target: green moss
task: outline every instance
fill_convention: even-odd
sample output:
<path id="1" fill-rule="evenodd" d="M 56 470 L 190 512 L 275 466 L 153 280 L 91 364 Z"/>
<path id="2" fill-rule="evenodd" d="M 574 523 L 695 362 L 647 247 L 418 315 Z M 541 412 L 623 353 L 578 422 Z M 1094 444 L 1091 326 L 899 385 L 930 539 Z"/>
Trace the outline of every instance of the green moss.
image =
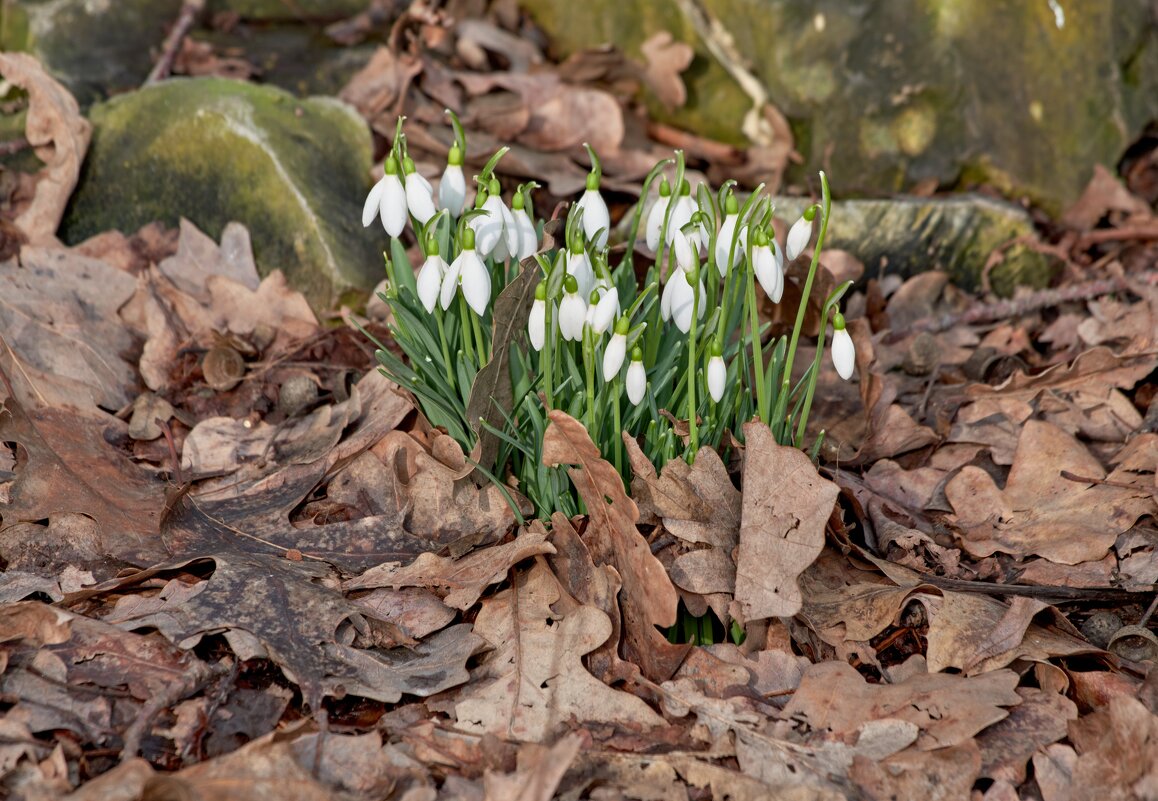
<path id="1" fill-rule="evenodd" d="M 28 45 L 29 27 L 28 11 L 15 0 L 0 0 L 0 50 L 7 51 L 25 51 Z"/>
<path id="2" fill-rule="evenodd" d="M 184 215 L 216 239 L 230 220 L 242 221 L 250 230 L 256 258 L 263 273 L 278 268 L 319 306 L 328 306 L 339 293 L 352 287 L 369 288 L 379 276 L 377 250 L 382 243 L 358 224 L 370 160 L 370 141 L 364 122 L 349 108 L 331 99 L 298 100 L 280 90 L 221 79 L 172 80 L 94 107 L 91 116 L 94 126 L 93 145 L 60 235 L 72 243 L 112 227 L 129 232 L 156 219 L 173 226 Z"/>
<path id="3" fill-rule="evenodd" d="M 209 13 L 233 12 L 248 20 L 281 21 L 302 21 L 335 20 L 349 17 L 364 11 L 370 4 L 369 0 L 293 0 L 289 2 L 285 0 L 212 0 L 207 4 Z"/>

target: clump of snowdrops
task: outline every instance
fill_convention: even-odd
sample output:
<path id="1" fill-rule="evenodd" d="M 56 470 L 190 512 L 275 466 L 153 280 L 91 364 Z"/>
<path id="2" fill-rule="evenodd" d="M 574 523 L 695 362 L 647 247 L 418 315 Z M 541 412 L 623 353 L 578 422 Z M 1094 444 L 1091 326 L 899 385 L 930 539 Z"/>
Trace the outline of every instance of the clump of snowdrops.
<path id="1" fill-rule="evenodd" d="M 583 510 L 564 470 L 542 464 L 542 444 L 549 409 L 560 409 L 583 422 L 597 447 L 629 479 L 622 431 L 635 438 L 657 469 L 675 457 L 692 461 L 700 446 L 723 447 L 752 418 L 769 425 L 779 443 L 804 449 L 809 412 L 822 365 L 827 326 L 833 325 L 832 362 L 843 379 L 854 370 L 854 349 L 837 304 L 852 282 L 841 284 L 823 301 L 817 353 L 796 380 L 792 378 L 805 314 L 829 220 L 830 194 L 826 176 L 821 172 L 822 199 L 793 223 L 782 248 L 772 229 L 773 208 L 761 185 L 741 203 L 730 180 L 714 193 L 702 183 L 691 192 L 681 151 L 656 165 L 645 180 L 643 198 L 658 184 L 658 196 L 644 220 L 644 200 L 636 207 L 621 258 L 611 263 L 609 210 L 600 193 L 601 163 L 589 146 L 591 169 L 583 194 L 571 206 L 560 243 L 547 238 L 533 211 L 534 182 L 522 184 L 505 201 L 493 170 L 508 149 L 498 150 L 474 180 L 478 190 L 469 209 L 463 166 L 468 143 L 458 119 L 449 112 L 456 133 L 436 195 L 408 155 L 400 118 L 384 173 L 365 201 L 363 224 L 369 226 L 377 215 L 391 239 L 384 299 L 393 312 L 392 334 L 406 360 L 379 343 L 377 357 L 385 374 L 414 393 L 429 422 L 444 429 L 478 460 L 480 436 L 498 444 L 478 468 L 500 487 L 517 486 L 544 519 L 556 510 L 570 516 Z M 783 297 L 786 265 L 803 253 L 815 231 L 816 241 L 791 335 L 770 340 L 759 318 L 756 283 L 775 304 Z M 499 410 L 487 419 L 477 418 L 476 380 L 485 369 L 506 371 L 483 382 Z M 416 274 L 399 239 L 409 223 L 426 256 Z M 655 260 L 639 282 L 633 256 L 640 233 Z M 814 458 L 821 437 L 809 446 Z"/>

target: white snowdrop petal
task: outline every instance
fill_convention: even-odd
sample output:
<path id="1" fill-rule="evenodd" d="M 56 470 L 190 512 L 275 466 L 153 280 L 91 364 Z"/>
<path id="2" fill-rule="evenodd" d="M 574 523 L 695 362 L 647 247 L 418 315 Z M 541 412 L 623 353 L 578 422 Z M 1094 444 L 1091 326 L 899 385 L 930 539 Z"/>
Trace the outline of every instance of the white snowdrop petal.
<path id="1" fill-rule="evenodd" d="M 812 230 L 812 222 L 802 216 L 792 226 L 788 234 L 785 247 L 787 259 L 792 262 L 804 250 L 811 238 Z"/>
<path id="2" fill-rule="evenodd" d="M 400 179 L 395 175 L 386 175 L 383 180 L 384 184 L 382 193 L 380 209 L 380 216 L 382 224 L 388 234 L 393 237 L 398 237 L 404 229 L 408 218 L 406 191 Z"/>
<path id="3" fill-rule="evenodd" d="M 721 277 L 726 275 L 729 250 L 732 250 L 732 267 L 739 264 L 742 258 L 743 248 L 743 239 L 737 239 L 734 250 L 732 248 L 732 241 L 735 234 L 738 220 L 738 214 L 730 214 L 726 216 L 716 240 L 715 261 Z"/>
<path id="4" fill-rule="evenodd" d="M 368 227 L 372 223 L 380 208 L 382 196 L 385 186 L 385 177 L 377 182 L 369 192 L 365 202 L 362 214 L 362 223 L 364 227 Z"/>
<path id="5" fill-rule="evenodd" d="M 626 336 L 615 332 L 610 339 L 604 352 L 603 363 L 603 374 L 605 382 L 610 382 L 618 375 L 626 355 Z"/>
<path id="6" fill-rule="evenodd" d="M 709 393 L 711 397 L 714 401 L 719 402 L 723 396 L 726 383 L 727 369 L 722 356 L 712 356 L 709 362 L 707 370 L 707 381 Z"/>
<path id="7" fill-rule="evenodd" d="M 646 369 L 641 361 L 632 361 L 628 368 L 625 381 L 627 394 L 630 401 L 633 405 L 639 405 L 645 396 L 647 383 Z"/>
<path id="8" fill-rule="evenodd" d="M 591 322 L 592 329 L 598 334 L 602 334 L 609 330 L 620 311 L 618 299 L 618 292 L 616 288 L 612 288 L 604 293 L 598 302 L 594 307 L 593 318 Z"/>
<path id="9" fill-rule="evenodd" d="M 463 294 L 469 306 L 480 316 L 484 315 L 489 304 L 491 292 L 491 281 L 489 273 L 477 252 L 473 250 L 467 250 L 462 253 L 463 259 L 461 282 Z"/>
<path id="10" fill-rule="evenodd" d="M 583 208 L 583 229 L 588 241 L 593 243 L 598 248 L 602 249 L 607 244 L 610 223 L 608 207 L 598 190 L 587 189 L 577 204 Z"/>
<path id="11" fill-rule="evenodd" d="M 575 277 L 578 287 L 578 294 L 584 298 L 588 298 L 595 285 L 595 275 L 589 259 L 585 251 L 575 254 L 568 251 L 566 255 L 566 273 Z"/>
<path id="12" fill-rule="evenodd" d="M 559 306 L 559 327 L 561 335 L 568 341 L 578 341 L 582 339 L 582 333 L 587 311 L 587 307 L 579 293 L 566 293 Z"/>
<path id="13" fill-rule="evenodd" d="M 538 244 L 537 233 L 533 222 L 525 209 L 519 209 L 512 212 L 515 223 L 519 230 L 519 249 L 517 257 L 521 261 L 532 256 L 538 251 Z"/>
<path id="14" fill-rule="evenodd" d="M 544 300 L 534 299 L 528 319 L 528 333 L 531 344 L 535 351 L 542 351 L 545 339 L 546 304 Z"/>
<path id="15" fill-rule="evenodd" d="M 439 206 L 455 217 L 460 217 L 464 206 L 466 197 L 466 184 L 464 174 L 461 165 L 447 165 L 442 176 L 439 186 Z"/>
<path id="16" fill-rule="evenodd" d="M 443 310 L 447 310 L 454 299 L 457 290 L 462 268 L 464 251 L 457 256 L 450 265 L 443 278 L 440 293 L 440 304 Z"/>
<path id="17" fill-rule="evenodd" d="M 435 254 L 427 258 L 419 272 L 417 279 L 417 292 L 420 300 L 428 313 L 433 312 L 435 305 L 439 298 L 443 277 L 446 270 L 446 264 L 440 255 Z"/>
<path id="18" fill-rule="evenodd" d="M 405 189 L 407 206 L 410 214 L 416 218 L 424 226 L 436 212 L 430 186 L 420 174 L 412 173 L 406 177 Z"/>
<path id="19" fill-rule="evenodd" d="M 855 346 L 846 328 L 834 331 L 831 351 L 833 364 L 839 376 L 845 380 L 851 379 L 855 368 Z"/>
<path id="20" fill-rule="evenodd" d="M 645 225 L 645 239 L 648 249 L 655 253 L 659 245 L 663 222 L 670 199 L 661 195 L 652 206 Z"/>

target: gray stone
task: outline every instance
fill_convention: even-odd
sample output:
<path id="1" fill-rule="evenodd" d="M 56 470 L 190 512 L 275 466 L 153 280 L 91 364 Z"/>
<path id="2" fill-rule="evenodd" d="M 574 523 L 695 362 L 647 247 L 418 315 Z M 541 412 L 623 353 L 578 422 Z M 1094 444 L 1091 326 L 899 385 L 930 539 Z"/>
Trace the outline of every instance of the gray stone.
<path id="1" fill-rule="evenodd" d="M 319 308 L 328 308 L 348 290 L 368 290 L 382 275 L 381 249 L 387 239 L 381 229 L 364 230 L 360 223 L 361 204 L 370 185 L 371 141 L 366 124 L 351 107 L 331 98 L 298 99 L 278 89 L 222 79 L 174 79 L 93 106 L 90 116 L 94 126 L 93 144 L 59 235 L 71 244 L 108 229 L 130 231 L 155 220 L 174 226 L 185 216 L 216 241 L 227 223 L 236 220 L 248 227 L 260 272 L 278 268 Z"/>
<path id="2" fill-rule="evenodd" d="M 526 6 L 563 53 L 609 41 L 638 58 L 640 42 L 663 28 L 697 47 L 697 59 L 684 77 L 689 87 L 689 107 L 672 118 L 709 135 L 739 141 L 740 121 L 750 105 L 680 9 L 696 7 L 708 14 L 768 91 L 772 103 L 789 116 L 804 163 L 790 176 L 798 178 L 824 167 L 844 194 L 896 192 L 928 178 L 947 186 L 987 181 L 1013 197 L 1026 196 L 1056 213 L 1078 198 L 1096 162 L 1111 166 L 1158 111 L 1158 39 L 1150 0 L 1107 0 L 1100 2 L 997 0 L 982 3 L 969 0 L 680 0 L 667 2 L 607 0 L 539 0 Z"/>
<path id="3" fill-rule="evenodd" d="M 964 195 L 941 199 L 906 197 L 883 200 L 856 200 L 834 201 L 825 247 L 847 250 L 864 262 L 866 278 L 885 273 L 909 277 L 930 270 L 944 271 L 962 288 L 976 289 L 991 252 L 1019 238 L 1036 239 L 1033 225 L 1027 214 L 1017 206 L 974 195 Z M 1016 286 L 1044 287 L 1054 272 L 1050 261 L 1045 255 L 1019 243 L 1005 248 L 1005 258 L 988 276 L 996 293 L 1009 296 Z M 792 224 L 811 201 L 799 198 L 774 198 L 776 217 Z"/>

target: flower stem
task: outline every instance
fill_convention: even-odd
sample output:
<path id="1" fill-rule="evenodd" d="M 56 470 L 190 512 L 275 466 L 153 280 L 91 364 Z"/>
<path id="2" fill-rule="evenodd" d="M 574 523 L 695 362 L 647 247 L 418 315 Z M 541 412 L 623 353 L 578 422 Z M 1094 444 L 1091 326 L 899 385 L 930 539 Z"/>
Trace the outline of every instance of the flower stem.
<path id="1" fill-rule="evenodd" d="M 697 420 L 696 385 L 696 369 L 699 362 L 696 344 L 699 304 L 700 303 L 698 274 L 691 283 L 693 295 L 693 303 L 689 337 L 688 372 L 688 413 L 689 435 L 689 451 L 687 459 L 689 464 L 693 463 L 699 444 Z"/>
<path id="2" fill-rule="evenodd" d="M 620 402 L 622 390 L 622 378 L 617 375 L 612 384 L 614 435 L 613 440 L 614 462 L 617 471 L 622 478 L 624 474 L 622 462 L 623 452 L 622 428 Z"/>
<path id="3" fill-rule="evenodd" d="M 479 364 L 475 356 L 475 352 L 471 334 L 470 316 L 471 312 L 467 305 L 463 296 L 459 293 L 458 300 L 460 324 L 465 351 L 470 361 Z"/>
<path id="4" fill-rule="evenodd" d="M 490 355 L 482 333 L 479 316 L 471 310 L 468 313 L 470 317 L 475 338 L 478 354 L 480 367 L 484 364 L 489 361 Z"/>
<path id="5" fill-rule="evenodd" d="M 821 170 L 820 175 L 822 190 L 822 215 L 820 227 L 810 266 L 803 289 L 796 319 L 786 355 L 784 374 L 785 378 L 791 380 L 791 373 L 797 346 L 807 309 L 807 305 L 816 271 L 819 263 L 819 258 L 823 245 L 830 215 L 831 197 L 826 174 Z M 785 407 L 787 401 L 786 397 L 778 406 Z"/>
<path id="6" fill-rule="evenodd" d="M 554 383 L 554 354 L 556 338 L 554 327 L 554 304 L 549 298 L 546 302 L 544 333 L 544 347 L 541 353 L 540 364 L 540 371 L 543 377 L 546 406 L 548 410 L 554 408 L 554 399 L 553 395 Z"/>
<path id="7" fill-rule="evenodd" d="M 820 323 L 820 331 L 815 356 L 808 379 L 803 406 L 801 411 L 793 444 L 798 448 L 802 446 L 805 430 L 817 383 L 824 351 L 824 347 L 826 338 L 829 307 L 826 305 L 822 312 Z"/>
<path id="8" fill-rule="evenodd" d="M 748 309 L 750 319 L 749 336 L 755 374 L 755 382 L 757 406 L 757 414 L 760 420 L 767 424 L 769 419 L 767 405 L 764 376 L 764 363 L 762 345 L 759 330 L 759 322 L 755 291 L 754 267 L 749 259 L 746 274 L 746 287 L 745 304 Z"/>
<path id="9" fill-rule="evenodd" d="M 585 325 L 583 330 L 582 353 L 584 365 L 587 395 L 586 401 L 586 418 L 588 432 L 594 442 L 596 438 L 595 429 L 595 377 L 594 360 L 593 333 L 589 327 Z"/>
<path id="10" fill-rule="evenodd" d="M 449 353 L 448 344 L 445 331 L 444 318 L 445 312 L 439 308 L 436 310 L 435 317 L 439 335 L 444 367 L 448 383 L 453 389 L 455 386 L 455 380 Z"/>

